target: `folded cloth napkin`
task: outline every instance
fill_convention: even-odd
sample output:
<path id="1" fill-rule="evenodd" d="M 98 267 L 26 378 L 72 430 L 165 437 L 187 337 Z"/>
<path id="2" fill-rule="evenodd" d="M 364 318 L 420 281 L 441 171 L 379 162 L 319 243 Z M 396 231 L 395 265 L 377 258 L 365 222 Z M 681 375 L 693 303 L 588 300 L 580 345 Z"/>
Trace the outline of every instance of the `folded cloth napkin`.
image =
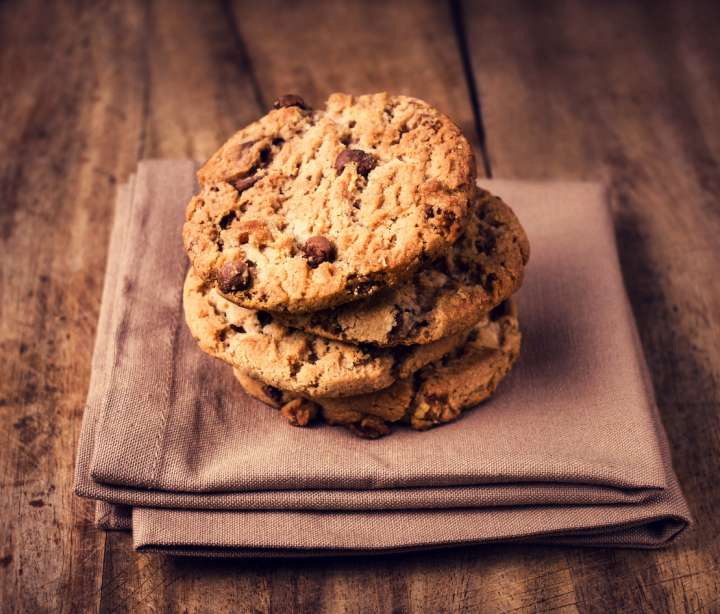
<path id="1" fill-rule="evenodd" d="M 482 181 L 483 186 L 505 198 L 516 211 L 530 237 L 532 253 L 525 284 L 518 297 L 524 340 L 519 363 L 491 400 L 454 422 L 424 433 L 400 427 L 391 436 L 375 441 L 362 440 L 337 427 L 291 428 L 278 413 L 245 395 L 227 366 L 201 352 L 187 330 L 182 311 L 182 285 L 188 264 L 180 241 L 185 205 L 195 189 L 193 161 L 144 161 L 130 182 L 120 188 L 111 239 L 89 389 L 76 466 L 76 493 L 98 500 L 97 524 L 104 528 L 132 529 L 135 548 L 178 554 L 242 556 L 288 556 L 393 551 L 503 540 L 568 544 L 658 547 L 668 543 L 689 524 L 689 512 L 673 471 L 620 271 L 610 215 L 602 189 L 597 184 Z"/>

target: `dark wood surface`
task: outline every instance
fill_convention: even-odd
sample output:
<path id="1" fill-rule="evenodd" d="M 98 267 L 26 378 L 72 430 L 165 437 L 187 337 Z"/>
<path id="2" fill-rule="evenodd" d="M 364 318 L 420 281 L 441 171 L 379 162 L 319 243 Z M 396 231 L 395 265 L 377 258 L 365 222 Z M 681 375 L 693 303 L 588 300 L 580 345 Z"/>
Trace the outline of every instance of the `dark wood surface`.
<path id="1" fill-rule="evenodd" d="M 720 612 L 720 281 L 720 12 L 717 2 L 393 2 L 196 2 L 192 1 L 44 2 L 37 0 L 0 3 L 0 453 L 0 611 L 5 612 L 211 612 L 215 611 L 400 612 Z M 141 157 L 206 157 L 236 128 L 258 116 L 279 93 L 296 92 L 317 103 L 331 91 L 370 92 L 384 89 L 424 97 L 451 115 L 474 141 L 481 171 L 498 177 L 599 179 L 609 185 L 623 269 L 677 470 L 697 523 L 676 546 L 653 552 L 498 545 L 383 557 L 258 562 L 177 560 L 133 553 L 128 534 L 98 532 L 92 525 L 93 505 L 71 494 L 74 453 L 86 391 L 116 184 L 128 177 Z"/>

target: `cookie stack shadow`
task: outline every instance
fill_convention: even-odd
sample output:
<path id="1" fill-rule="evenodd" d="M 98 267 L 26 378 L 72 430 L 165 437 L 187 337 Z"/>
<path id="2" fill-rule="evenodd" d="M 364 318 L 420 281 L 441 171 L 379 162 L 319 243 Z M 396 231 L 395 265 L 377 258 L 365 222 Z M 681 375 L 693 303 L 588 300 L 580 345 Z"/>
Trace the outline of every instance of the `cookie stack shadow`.
<path id="1" fill-rule="evenodd" d="M 396 423 L 423 430 L 450 421 L 490 396 L 519 356 L 521 340 L 517 311 L 511 297 L 520 288 L 529 255 L 528 239 L 509 205 L 476 185 L 474 157 L 469 143 L 452 121 L 422 100 L 382 93 L 364 96 L 333 94 L 322 110 L 313 110 L 298 96 L 282 96 L 267 115 L 233 135 L 198 172 L 200 190 L 188 206 L 183 240 L 192 265 L 186 279 L 183 298 L 187 325 L 203 351 L 228 363 L 244 391 L 276 409 L 295 427 L 320 422 L 344 426 L 361 437 L 376 438 L 389 434 Z"/>

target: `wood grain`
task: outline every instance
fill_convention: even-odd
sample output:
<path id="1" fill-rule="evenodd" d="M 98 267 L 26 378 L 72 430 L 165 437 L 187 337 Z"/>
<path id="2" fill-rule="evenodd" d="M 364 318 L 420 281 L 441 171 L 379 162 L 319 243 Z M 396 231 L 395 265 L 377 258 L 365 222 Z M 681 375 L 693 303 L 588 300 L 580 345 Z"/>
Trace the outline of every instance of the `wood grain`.
<path id="1" fill-rule="evenodd" d="M 471 138 L 475 134 L 472 111 L 448 7 L 442 2 L 403 0 L 390 3 L 325 0 L 305 3 L 282 0 L 268 0 L 262 3 L 234 2 L 231 11 L 236 21 L 239 37 L 244 41 L 262 99 L 270 102 L 284 93 L 299 93 L 313 104 L 320 105 L 330 93 L 340 91 L 354 94 L 385 91 L 422 97 L 449 115 Z"/>
<path id="2" fill-rule="evenodd" d="M 612 203 L 623 270 L 652 374 L 656 395 L 671 443 L 675 465 L 698 524 L 679 547 L 648 553 L 616 551 L 592 552 L 568 549 L 563 556 L 572 575 L 572 586 L 583 611 L 601 611 L 608 594 L 626 611 L 719 611 L 720 586 L 720 521 L 717 516 L 718 490 L 711 486 L 720 468 L 720 300 L 718 237 L 720 214 L 717 204 L 720 182 L 720 135 L 717 110 L 720 106 L 720 41 L 707 25 L 720 19 L 717 3 L 600 3 L 508 2 L 479 6 L 468 3 L 466 14 L 474 67 L 480 88 L 492 168 L 495 176 L 533 178 L 573 177 L 605 180 Z M 582 574 L 590 560 L 596 572 Z"/>
<path id="3" fill-rule="evenodd" d="M 100 18 L 113 19 L 112 10 L 106 17 L 90 6 L 76 11 L 57 3 L 40 12 L 36 6 L 19 3 L 3 6 L 0 95 L 3 139 L 0 148 L 0 221 L 2 248 L 0 334 L 4 372 L 0 382 L 2 494 L 0 502 L 3 543 L 0 582 L 3 604 L 18 612 L 89 610 L 95 605 L 99 579 L 98 556 L 106 538 L 91 529 L 92 505 L 71 495 L 72 458 L 83 406 L 96 318 L 112 197 L 117 174 L 131 170 L 138 149 L 130 136 L 139 132 L 139 108 L 129 103 L 132 84 L 124 71 L 91 69 L 94 63 L 112 66 L 108 45 L 130 65 L 133 61 L 133 39 L 126 16 L 118 16 L 103 43 L 96 42 L 90 25 Z"/>
<path id="4" fill-rule="evenodd" d="M 0 528 L 5 539 L 0 552 L 0 592 L 16 612 L 105 610 L 109 598 L 124 591 L 140 597 L 154 560 L 128 555 L 129 543 L 123 536 L 98 532 L 92 528 L 93 505 L 72 495 L 73 458 L 87 386 L 116 183 L 128 177 L 141 157 L 202 157 L 210 154 L 229 132 L 260 113 L 241 67 L 222 5 L 192 3 L 90 2 L 71 7 L 61 3 L 4 3 L 2 7 L 0 113 L 3 122 L 0 167 L 0 223 L 2 244 L 0 342 L 6 376 L 0 378 L 2 497 L 0 501 Z M 113 572 L 111 553 L 118 543 L 131 565 Z"/>
<path id="5" fill-rule="evenodd" d="M 718 283 L 720 100 L 720 42 L 712 27 L 720 16 L 713 3 L 468 2 L 457 7 L 479 91 L 492 173 L 501 177 L 603 179 L 610 187 L 623 267 L 677 468 L 699 524 L 681 545 L 657 552 L 492 546 L 393 556 L 262 562 L 177 560 L 132 553 L 128 534 L 97 532 L 92 525 L 92 506 L 71 494 L 73 456 L 87 385 L 115 188 L 143 157 L 207 157 L 232 130 L 258 116 L 277 95 L 294 91 L 319 104 L 330 91 L 368 92 L 385 89 L 424 97 L 447 111 L 480 146 L 451 7 L 440 2 L 231 2 L 154 1 L 47 3 L 35 1 L 0 4 L 0 244 L 0 356 L 5 364 L 0 390 L 2 496 L 0 502 L 0 610 L 12 612 L 298 611 L 317 612 L 648 612 L 720 611 L 720 522 L 714 513 L 720 499 L 715 483 L 720 465 L 720 290 Z"/>

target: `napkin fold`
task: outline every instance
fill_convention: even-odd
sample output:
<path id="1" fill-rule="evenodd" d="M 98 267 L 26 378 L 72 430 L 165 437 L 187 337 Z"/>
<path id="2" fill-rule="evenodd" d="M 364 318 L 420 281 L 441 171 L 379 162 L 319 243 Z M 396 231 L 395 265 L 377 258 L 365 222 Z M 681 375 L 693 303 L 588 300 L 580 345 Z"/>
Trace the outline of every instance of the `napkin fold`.
<path id="1" fill-rule="evenodd" d="M 228 366 L 201 353 L 184 324 L 181 287 L 188 266 L 180 240 L 185 206 L 196 188 L 193 161 L 141 161 L 136 175 L 118 189 L 88 395 L 77 456 L 75 486 L 77 494 L 97 500 L 96 524 L 104 529 L 132 529 L 135 549 L 202 556 L 299 556 L 381 552 L 498 541 L 655 547 L 667 544 L 687 526 L 691 517 L 675 476 L 619 267 L 611 218 L 601 186 L 591 183 L 482 181 L 482 186 L 504 198 L 516 211 L 530 238 L 532 254 L 524 286 L 518 295 L 524 346 L 518 363 L 491 400 L 451 423 L 425 433 L 399 427 L 391 436 L 375 441 L 362 440 L 337 427 L 291 428 L 278 413 L 244 394 Z"/>

